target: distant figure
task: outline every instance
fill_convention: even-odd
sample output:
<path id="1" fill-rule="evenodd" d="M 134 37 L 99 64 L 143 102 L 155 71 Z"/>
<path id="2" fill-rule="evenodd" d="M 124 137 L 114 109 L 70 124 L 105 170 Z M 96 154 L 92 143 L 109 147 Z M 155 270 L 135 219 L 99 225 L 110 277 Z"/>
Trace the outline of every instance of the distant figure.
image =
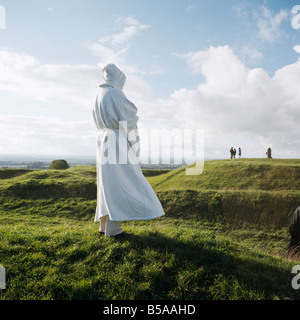
<path id="1" fill-rule="evenodd" d="M 232 160 L 233 158 L 233 148 L 232 146 L 230 150 L 231 158 Z"/>
<path id="2" fill-rule="evenodd" d="M 290 224 L 289 228 L 290 236 L 291 236 L 289 245 L 287 250 L 285 253 L 285 257 L 290 258 L 299 258 L 300 256 L 300 207 L 299 205 L 293 214 Z"/>
<path id="3" fill-rule="evenodd" d="M 271 154 L 271 150 L 270 146 L 267 150 L 266 155 L 267 153 L 267 158 L 272 158 Z"/>
<path id="4" fill-rule="evenodd" d="M 233 152 L 233 156 L 235 160 L 236 153 L 236 149 L 234 147 Z"/>
<path id="5" fill-rule="evenodd" d="M 241 158 L 241 150 L 240 146 L 238 150 L 239 158 Z"/>
<path id="6" fill-rule="evenodd" d="M 99 234 L 105 234 L 105 236 L 119 238 L 128 235 L 123 230 L 121 226 L 121 221 L 136 220 L 148 220 L 163 216 L 164 212 L 160 202 L 150 184 L 144 176 L 141 170 L 137 153 L 139 150 L 139 144 L 136 146 L 139 137 L 137 125 L 138 119 L 136 106 L 132 102 L 127 99 L 122 90 L 126 78 L 125 74 L 121 71 L 113 64 L 107 64 L 103 70 L 103 83 L 99 86 L 98 93 L 94 101 L 93 116 L 96 127 L 99 131 L 96 163 L 97 165 L 97 204 L 94 222 L 100 222 Z"/>
<path id="7" fill-rule="evenodd" d="M 292 218 L 289 228 L 291 238 L 289 246 L 300 245 L 300 206 L 298 206 L 293 215 Z"/>

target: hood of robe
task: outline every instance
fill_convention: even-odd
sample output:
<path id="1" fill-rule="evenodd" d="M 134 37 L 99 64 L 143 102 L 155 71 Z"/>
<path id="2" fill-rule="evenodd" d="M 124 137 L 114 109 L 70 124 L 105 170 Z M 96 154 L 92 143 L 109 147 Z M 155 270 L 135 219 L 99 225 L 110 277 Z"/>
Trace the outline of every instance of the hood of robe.
<path id="1" fill-rule="evenodd" d="M 108 64 L 102 69 L 104 83 L 100 85 L 101 87 L 106 86 L 111 86 L 118 89 L 122 90 L 126 80 L 126 76 L 125 75 L 116 65 L 112 64 Z"/>

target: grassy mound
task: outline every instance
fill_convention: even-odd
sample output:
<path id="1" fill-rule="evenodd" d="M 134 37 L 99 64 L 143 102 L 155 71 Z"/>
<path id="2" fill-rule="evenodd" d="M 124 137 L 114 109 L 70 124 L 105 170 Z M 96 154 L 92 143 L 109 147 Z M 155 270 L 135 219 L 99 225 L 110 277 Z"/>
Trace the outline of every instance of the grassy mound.
<path id="1" fill-rule="evenodd" d="M 66 170 L 38 170 L 30 171 L 25 174 L 23 173 L 18 176 L 16 174 L 13 179 L 6 179 L 5 181 L 1 181 L 0 195 L 7 197 L 13 197 L 25 199 L 43 199 L 74 198 L 79 197 L 89 199 L 96 199 L 96 185 L 95 181 L 96 175 L 95 168 L 81 166 L 83 167 L 76 167 Z"/>
<path id="2" fill-rule="evenodd" d="M 0 169 L 0 179 L 8 179 L 16 177 L 27 173 L 33 171 L 29 169 Z"/>
<path id="3" fill-rule="evenodd" d="M 237 159 L 231 160 L 206 161 L 202 175 L 185 175 L 185 167 L 175 170 L 160 176 L 150 177 L 148 179 L 162 200 L 168 213 L 172 215 L 185 215 L 187 211 L 192 214 L 193 218 L 198 217 L 214 221 L 219 220 L 237 225 L 246 224 L 264 225 L 270 227 L 287 227 L 293 212 L 300 204 L 300 160 L 262 159 Z"/>
<path id="4" fill-rule="evenodd" d="M 204 170 L 201 175 L 185 175 L 185 167 L 169 172 L 162 176 L 152 177 L 148 179 L 157 191 L 164 190 L 234 190 L 261 191 L 281 191 L 285 190 L 296 191 L 300 190 L 300 160 L 288 159 L 236 159 L 232 160 L 225 160 L 205 161 Z"/>
<path id="5" fill-rule="evenodd" d="M 96 167 L 79 166 L 64 170 L 34 170 L 22 171 L 0 170 L 0 262 L 7 270 L 7 289 L 0 292 L 0 299 L 224 299 L 296 299 L 299 293 L 291 287 L 291 270 L 296 262 L 282 258 L 290 240 L 286 228 L 291 214 L 300 201 L 299 192 L 299 180 L 300 160 L 252 159 L 238 159 L 230 161 L 206 161 L 203 175 L 186 177 L 184 168 L 168 171 L 144 172 L 159 196 L 166 213 L 165 217 L 149 221 L 131 221 L 123 224 L 124 230 L 135 233 L 132 238 L 121 241 L 98 236 L 98 224 L 93 223 L 96 201 Z"/>
<path id="6" fill-rule="evenodd" d="M 260 159 L 237 159 L 231 160 L 205 161 L 204 172 L 200 175 L 185 175 L 185 167 L 174 170 L 143 170 L 144 174 L 157 193 L 167 214 L 173 217 L 179 217 L 203 219 L 210 221 L 220 221 L 237 225 L 251 224 L 277 228 L 287 227 L 293 212 L 300 203 L 300 160 Z M 79 198 L 90 200 L 96 200 L 96 167 L 78 166 L 63 171 L 59 170 L 0 170 L 0 179 L 1 183 L 0 198 L 13 199 L 25 199 L 30 200 Z"/>

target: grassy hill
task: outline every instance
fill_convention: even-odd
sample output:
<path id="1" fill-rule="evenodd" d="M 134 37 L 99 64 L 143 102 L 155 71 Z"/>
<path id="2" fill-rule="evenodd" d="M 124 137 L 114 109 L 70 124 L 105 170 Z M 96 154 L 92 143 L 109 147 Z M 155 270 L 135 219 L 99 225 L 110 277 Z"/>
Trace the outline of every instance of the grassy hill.
<path id="1" fill-rule="evenodd" d="M 260 225 L 271 227 L 286 227 L 290 220 L 291 215 L 300 203 L 300 160 L 264 159 L 237 159 L 231 160 L 206 161 L 203 174 L 193 176 L 185 174 L 185 168 L 178 169 L 161 176 L 150 177 L 149 181 L 166 205 L 166 210 L 178 215 L 182 212 L 183 216 L 188 211 L 195 217 L 200 216 L 211 221 L 219 220 L 237 225 L 245 224 Z M 182 211 L 177 208 L 182 207 Z"/>
<path id="2" fill-rule="evenodd" d="M 151 178 L 150 181 L 157 190 L 203 190 L 207 189 L 212 190 L 241 190 L 252 191 L 256 190 L 273 191 L 281 191 L 283 190 L 300 191 L 300 160 L 290 159 L 235 159 L 233 160 L 223 160 L 205 161 L 204 172 L 200 175 L 189 176 L 185 175 L 185 168 L 182 168 L 167 172 L 164 176 L 159 175 Z"/>
<path id="3" fill-rule="evenodd" d="M 300 203 L 299 183 L 300 169 L 300 160 L 252 159 L 205 161 L 204 172 L 198 176 L 186 176 L 184 168 L 169 171 L 145 170 L 145 175 L 159 196 L 166 213 L 164 217 L 155 220 L 124 222 L 124 230 L 135 233 L 132 238 L 120 241 L 97 236 L 98 225 L 93 222 L 96 200 L 96 172 L 94 167 L 83 166 L 73 167 L 67 170 L 22 170 L 12 169 L 0 170 L 0 263 L 7 269 L 7 290 L 0 292 L 0 299 L 293 299 L 298 297 L 298 291 L 291 288 L 291 269 L 295 262 L 281 258 L 289 241 L 287 228 L 291 214 Z"/>

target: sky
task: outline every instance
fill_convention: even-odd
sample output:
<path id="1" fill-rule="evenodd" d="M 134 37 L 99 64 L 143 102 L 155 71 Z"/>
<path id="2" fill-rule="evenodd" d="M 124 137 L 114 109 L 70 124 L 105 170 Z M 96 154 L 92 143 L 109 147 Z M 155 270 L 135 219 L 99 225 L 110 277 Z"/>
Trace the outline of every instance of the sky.
<path id="1" fill-rule="evenodd" d="M 139 129 L 145 132 L 156 129 L 172 130 L 199 129 L 204 131 L 204 155 L 206 159 L 224 159 L 230 157 L 229 150 L 231 146 L 242 149 L 242 157 L 253 158 L 264 158 L 268 147 L 272 148 L 273 158 L 300 158 L 300 56 L 300 8 L 295 1 L 285 0 L 268 1 L 198 0 L 0 0 L 0 155 L 75 155 L 91 157 L 95 156 L 97 131 L 92 118 L 93 101 L 102 80 L 102 68 L 108 63 L 114 63 L 128 76 L 123 92 L 138 107 Z M 141 139 L 141 153 L 146 142 Z"/>

